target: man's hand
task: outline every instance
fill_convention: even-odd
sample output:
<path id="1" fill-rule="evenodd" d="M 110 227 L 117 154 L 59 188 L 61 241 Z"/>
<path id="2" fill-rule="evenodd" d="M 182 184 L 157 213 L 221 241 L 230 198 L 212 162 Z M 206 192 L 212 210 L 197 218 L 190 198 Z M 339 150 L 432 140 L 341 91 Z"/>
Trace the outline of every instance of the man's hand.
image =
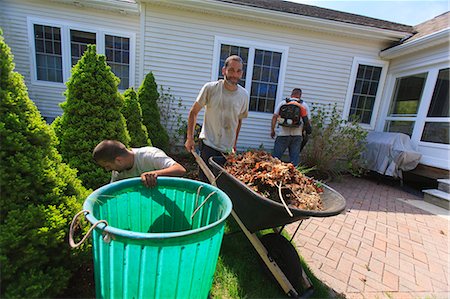
<path id="1" fill-rule="evenodd" d="M 158 175 L 156 173 L 152 172 L 146 172 L 141 174 L 141 180 L 143 184 L 147 187 L 152 187 L 156 186 L 157 182 L 157 179 Z"/>
<path id="2" fill-rule="evenodd" d="M 190 138 L 186 140 L 185 145 L 186 150 L 190 153 L 193 150 L 195 150 L 195 142 L 193 138 Z"/>
<path id="3" fill-rule="evenodd" d="M 276 134 L 275 131 L 276 130 L 272 128 L 271 131 L 271 137 L 273 140 Z"/>

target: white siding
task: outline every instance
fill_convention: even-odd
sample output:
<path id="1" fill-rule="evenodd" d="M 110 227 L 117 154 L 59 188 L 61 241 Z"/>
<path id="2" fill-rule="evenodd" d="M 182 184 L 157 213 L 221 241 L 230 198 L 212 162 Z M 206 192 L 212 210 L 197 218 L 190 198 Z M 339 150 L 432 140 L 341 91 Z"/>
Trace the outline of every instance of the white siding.
<path id="1" fill-rule="evenodd" d="M 32 59 L 31 55 L 32 49 L 28 38 L 27 17 L 31 17 L 58 23 L 59 22 L 71 24 L 94 29 L 101 28 L 110 32 L 128 32 L 135 35 L 136 39 L 136 52 L 134 56 L 135 62 L 130 62 L 138 66 L 135 61 L 139 61 L 139 15 L 126 15 L 104 10 L 96 10 L 92 8 L 85 8 L 72 5 L 60 4 L 53 1 L 47 1 L 1 0 L 0 25 L 3 29 L 6 43 L 11 47 L 16 67 L 16 71 L 24 75 L 30 98 L 35 102 L 42 115 L 46 117 L 54 117 L 63 113 L 58 104 L 65 100 L 63 93 L 66 89 L 65 85 L 61 83 L 57 84 L 35 83 L 31 81 Z M 138 78 L 139 68 L 135 67 L 135 78 Z M 135 80 L 135 84 L 141 83 Z"/>
<path id="2" fill-rule="evenodd" d="M 343 110 L 354 56 L 377 59 L 380 50 L 388 45 L 379 42 L 349 38 L 258 23 L 216 15 L 211 15 L 165 8 L 146 4 L 144 75 L 152 70 L 158 85 L 170 87 L 173 95 L 182 99 L 186 108 L 183 113 L 186 117 L 188 111 L 203 84 L 211 80 L 213 67 L 214 41 L 216 36 L 284 47 L 288 47 L 287 69 L 283 80 L 279 86 L 282 90 L 283 97 L 288 96 L 293 88 L 298 87 L 303 88 L 303 99 L 309 103 L 337 103 L 339 108 Z M 239 149 L 254 148 L 263 144 L 265 149 L 273 149 L 273 141 L 270 137 L 270 122 L 272 115 L 268 113 L 251 112 L 248 119 L 244 120 L 238 143 Z M 202 113 L 198 120 L 202 122 Z"/>

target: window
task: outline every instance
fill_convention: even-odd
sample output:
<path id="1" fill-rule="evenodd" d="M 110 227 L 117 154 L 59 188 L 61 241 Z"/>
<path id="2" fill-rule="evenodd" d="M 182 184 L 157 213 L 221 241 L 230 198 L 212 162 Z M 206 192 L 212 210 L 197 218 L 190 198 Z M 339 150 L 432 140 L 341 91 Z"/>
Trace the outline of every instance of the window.
<path id="1" fill-rule="evenodd" d="M 358 119 L 360 123 L 369 124 L 371 123 L 372 113 L 374 106 L 380 78 L 381 72 L 381 67 L 378 67 L 366 65 L 359 65 L 350 109 L 349 117 Z"/>
<path id="2" fill-rule="evenodd" d="M 129 86 L 129 72 L 130 74 L 129 58 L 130 54 L 129 47 L 130 39 L 117 36 L 107 35 L 105 37 L 105 47 L 106 57 L 108 64 L 111 68 L 114 74 L 120 78 L 121 80 L 119 85 L 119 89 L 127 89 Z"/>
<path id="3" fill-rule="evenodd" d="M 280 80 L 280 75 L 284 66 L 283 55 L 287 50 L 287 48 L 264 46 L 266 45 L 242 45 L 249 43 L 242 41 L 216 41 L 219 53 L 217 67 L 217 79 L 223 79 L 222 68 L 227 57 L 231 55 L 237 55 L 241 57 L 244 63 L 243 70 L 244 73 L 240 82 L 240 85 L 247 89 L 250 95 L 249 110 L 257 112 L 270 113 L 274 113 L 275 104 L 277 97 L 281 97 Z"/>
<path id="4" fill-rule="evenodd" d="M 38 25 L 34 24 L 34 36 L 36 59 L 36 76 L 38 80 L 41 80 L 55 82 L 63 82 L 62 62 L 61 39 L 61 29 L 57 27 Z"/>
<path id="5" fill-rule="evenodd" d="M 34 40 L 34 60 L 33 79 L 42 82 L 53 82 L 62 83 L 70 77 L 71 68 L 76 64 L 83 54 L 89 44 L 97 44 L 97 53 L 105 54 L 106 60 L 112 71 L 120 80 L 119 89 L 125 89 L 134 84 L 133 67 L 130 63 L 132 52 L 132 46 L 134 49 L 134 36 L 125 34 L 107 34 L 103 31 L 99 30 L 80 30 L 79 25 L 57 24 L 51 24 L 45 21 L 29 19 L 28 20 L 30 30 Z"/>
<path id="6" fill-rule="evenodd" d="M 96 44 L 96 34 L 94 33 L 74 30 L 70 30 L 71 36 L 71 62 L 72 66 L 74 66 L 82 56 L 87 47 L 88 44 Z"/>
<path id="7" fill-rule="evenodd" d="M 412 136 L 415 122 L 421 100 L 424 87 L 427 76 L 427 73 L 421 73 L 408 76 L 397 78 L 395 84 L 394 92 L 385 126 L 385 131 L 390 132 L 400 132 Z"/>
<path id="8" fill-rule="evenodd" d="M 449 68 L 439 70 L 430 105 L 428 111 L 426 120 L 420 141 L 445 144 L 449 144 L 450 124 L 448 118 L 450 117 L 449 104 Z"/>
<path id="9" fill-rule="evenodd" d="M 362 58 L 355 57 L 353 63 L 347 91 L 347 95 L 344 107 L 343 117 L 350 120 L 356 119 L 361 125 L 363 127 L 367 129 L 374 129 L 377 116 L 378 108 L 381 102 L 381 97 L 388 66 L 388 62 L 374 59 Z"/>

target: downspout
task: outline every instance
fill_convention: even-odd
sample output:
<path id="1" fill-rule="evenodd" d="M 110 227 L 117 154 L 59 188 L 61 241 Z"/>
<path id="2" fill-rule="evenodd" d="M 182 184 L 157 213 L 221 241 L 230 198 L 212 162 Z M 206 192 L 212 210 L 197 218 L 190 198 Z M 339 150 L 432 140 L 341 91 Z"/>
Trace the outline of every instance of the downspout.
<path id="1" fill-rule="evenodd" d="M 145 32 L 146 8 L 146 4 L 140 1 L 140 46 L 139 69 L 139 82 L 137 87 L 138 89 L 142 81 L 143 83 L 144 77 L 144 64 L 145 44 Z"/>

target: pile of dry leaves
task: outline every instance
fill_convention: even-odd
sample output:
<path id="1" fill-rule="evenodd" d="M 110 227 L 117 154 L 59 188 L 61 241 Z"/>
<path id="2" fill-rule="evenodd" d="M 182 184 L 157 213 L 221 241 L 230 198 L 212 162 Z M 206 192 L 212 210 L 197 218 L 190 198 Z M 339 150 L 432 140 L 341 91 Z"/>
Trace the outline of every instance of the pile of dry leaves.
<path id="1" fill-rule="evenodd" d="M 269 199 L 280 202 L 284 202 L 289 206 L 305 210 L 323 210 L 320 195 L 324 190 L 311 179 L 305 176 L 290 163 L 285 163 L 276 158 L 273 158 L 269 153 L 262 151 L 250 151 L 242 154 L 231 154 L 227 156 L 227 160 L 224 166 L 226 171 L 244 183 L 250 188 L 256 192 Z"/>

